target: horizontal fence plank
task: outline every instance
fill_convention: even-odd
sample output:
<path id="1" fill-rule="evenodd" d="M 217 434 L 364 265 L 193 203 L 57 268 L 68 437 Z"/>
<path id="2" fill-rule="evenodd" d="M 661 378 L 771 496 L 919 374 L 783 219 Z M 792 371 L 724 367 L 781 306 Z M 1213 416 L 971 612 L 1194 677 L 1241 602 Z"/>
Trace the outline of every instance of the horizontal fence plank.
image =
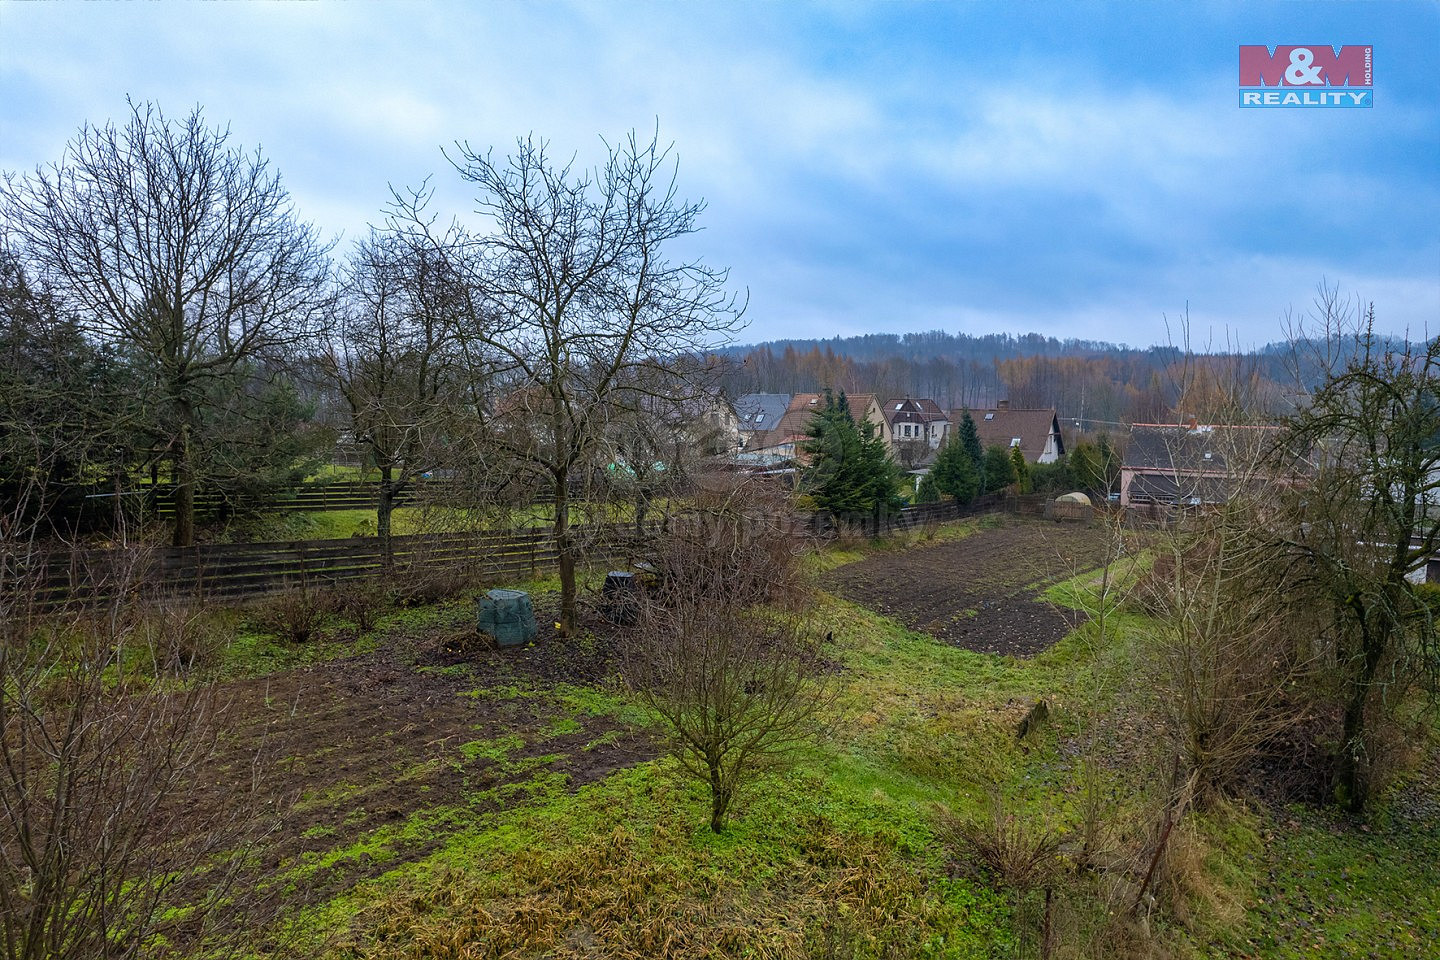
<path id="1" fill-rule="evenodd" d="M 545 529 L 517 529 L 401 535 L 391 537 L 391 566 L 387 568 L 379 538 L 356 537 L 345 540 L 287 541 L 130 550 L 90 548 L 54 553 L 29 567 L 34 589 L 43 604 L 58 605 L 72 599 L 105 599 L 134 578 L 121 574 L 143 570 L 147 591 L 238 598 L 292 589 L 301 584 L 337 583 L 379 576 L 423 575 L 428 570 L 458 567 L 489 578 L 521 577 L 554 569 L 559 559 L 552 534 Z M 1045 498 L 1007 498 L 992 494 L 963 507 L 953 501 L 909 507 L 889 517 L 835 518 L 823 513 L 767 515 L 754 518 L 755 524 L 801 538 L 828 538 L 843 532 L 879 536 L 999 508 L 1021 513 L 1043 513 Z M 583 561 L 590 563 L 620 563 L 638 549 L 634 523 L 580 525 L 569 533 Z M 702 516 L 669 518 L 676 525 L 705 522 Z M 658 523 L 647 526 L 647 533 L 658 531 Z"/>

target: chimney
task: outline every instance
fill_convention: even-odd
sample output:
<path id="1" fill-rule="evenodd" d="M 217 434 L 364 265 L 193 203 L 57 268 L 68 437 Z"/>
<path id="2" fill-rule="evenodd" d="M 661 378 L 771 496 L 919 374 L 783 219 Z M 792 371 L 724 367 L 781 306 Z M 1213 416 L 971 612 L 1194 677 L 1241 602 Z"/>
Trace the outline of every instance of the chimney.
<path id="1" fill-rule="evenodd" d="M 1009 399 L 997 400 L 997 409 L 1000 411 L 1007 411 L 1009 408 Z"/>

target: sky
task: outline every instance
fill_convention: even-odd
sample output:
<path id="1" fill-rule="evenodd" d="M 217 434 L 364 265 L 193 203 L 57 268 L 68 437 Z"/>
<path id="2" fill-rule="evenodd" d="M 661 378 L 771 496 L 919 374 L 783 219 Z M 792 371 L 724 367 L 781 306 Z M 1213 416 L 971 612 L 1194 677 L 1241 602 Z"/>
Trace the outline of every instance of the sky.
<path id="1" fill-rule="evenodd" d="M 553 154 L 589 164 L 632 129 L 674 144 L 681 196 L 706 202 L 699 233 L 671 252 L 730 269 L 731 286 L 750 295 L 742 342 L 886 332 L 1032 333 L 1143 345 L 1173 342 L 1187 313 L 1192 344 L 1255 346 L 1284 337 L 1287 323 L 1311 310 L 1320 283 L 1373 304 L 1382 330 L 1421 338 L 1440 332 L 1440 10 L 1436 2 L 1067 3 L 935 2 L 728 3 L 586 2 L 35 3 L 0 0 L 0 170 L 23 173 L 58 160 L 82 123 L 125 122 L 128 97 L 180 117 L 197 105 L 241 147 L 261 147 L 281 174 L 301 216 L 338 240 L 338 254 L 380 219 L 390 189 L 432 181 L 440 214 L 470 218 L 476 198 L 441 152 L 459 141 L 505 154 L 525 135 L 548 139 Z M 1238 45 L 1367 44 L 1374 46 L 1373 109 L 1241 109 L 1238 105 Z"/>

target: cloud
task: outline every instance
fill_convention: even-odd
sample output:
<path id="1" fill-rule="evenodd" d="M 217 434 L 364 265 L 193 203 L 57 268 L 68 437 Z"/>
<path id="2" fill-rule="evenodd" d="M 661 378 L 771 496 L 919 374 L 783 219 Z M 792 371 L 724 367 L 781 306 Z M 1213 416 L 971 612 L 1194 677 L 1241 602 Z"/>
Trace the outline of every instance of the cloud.
<path id="1" fill-rule="evenodd" d="M 774 335 L 991 323 L 1144 342 L 1164 335 L 1159 317 L 1191 300 L 1219 321 L 1265 329 L 1324 275 L 1375 291 L 1398 322 L 1412 323 L 1440 297 L 1440 112 L 1398 58 L 1382 61 L 1392 82 L 1375 111 L 1239 111 L 1234 104 L 1234 34 L 1248 21 L 1237 11 L 1189 19 L 1156 7 L 1112 17 L 1087 35 L 1088 14 L 1054 8 L 1059 26 L 1047 31 L 1000 6 L 558 4 L 433 3 L 67 6 L 7 4 L 0 39 L 0 166 L 23 169 L 54 158 L 80 122 L 122 115 L 126 91 L 178 113 L 201 101 L 211 121 L 231 122 L 237 144 L 263 144 L 308 219 L 353 238 L 378 217 L 389 184 L 409 186 L 434 173 L 438 213 L 465 213 L 474 196 L 439 154 L 454 139 L 502 152 L 531 131 L 585 166 L 602 155 L 601 137 L 658 128 L 680 157 L 680 194 L 711 203 L 687 252 L 733 267 L 734 282 L 752 288 L 752 317 Z M 1178 29 L 1194 33 L 1182 54 L 1160 55 Z M 1401 36 L 1366 37 L 1398 49 Z"/>

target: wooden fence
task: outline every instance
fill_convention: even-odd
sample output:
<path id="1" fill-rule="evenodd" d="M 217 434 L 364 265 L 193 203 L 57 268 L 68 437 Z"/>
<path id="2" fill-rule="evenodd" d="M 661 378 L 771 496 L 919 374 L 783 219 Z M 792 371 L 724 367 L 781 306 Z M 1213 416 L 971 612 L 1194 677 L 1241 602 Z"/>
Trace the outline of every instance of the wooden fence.
<path id="1" fill-rule="evenodd" d="M 235 598 L 280 592 L 303 585 L 322 586 L 377 577 L 400 579 L 441 569 L 488 582 L 529 578 L 552 569 L 558 560 L 553 540 L 547 531 L 517 530 L 498 532 L 392 536 L 392 564 L 387 568 L 378 538 L 210 545 L 181 548 L 92 549 L 55 552 L 34 569 L 17 571 L 21 580 L 32 584 L 42 606 L 53 606 L 71 599 L 98 600 L 122 591 L 148 596 L 219 597 Z M 577 542 L 584 559 L 599 561 L 621 553 L 632 544 L 632 531 L 623 528 L 577 528 Z"/>
<path id="2" fill-rule="evenodd" d="M 336 482 L 319 484 L 304 484 L 270 494 L 264 500 L 234 504 L 249 510 L 265 512 L 301 511 L 321 511 L 355 509 L 375 509 L 378 505 L 378 482 Z M 225 510 L 228 502 L 219 494 L 201 489 L 195 495 L 196 512 L 204 516 L 212 516 Z M 157 516 L 169 517 L 174 515 L 174 486 L 164 485 L 153 490 L 153 508 Z M 395 498 L 396 506 L 412 502 L 421 486 L 445 483 L 449 481 L 421 481 L 407 485 Z"/>
<path id="3" fill-rule="evenodd" d="M 122 591 L 151 596 L 238 598 L 280 592 L 303 584 L 320 586 L 378 577 L 401 578 L 444 569 L 484 583 L 524 579 L 551 571 L 559 559 L 551 533 L 543 528 L 461 533 L 418 534 L 392 537 L 392 562 L 387 568 L 378 538 L 202 545 L 186 548 L 86 549 L 55 551 L 30 569 L 12 570 L 14 581 L 31 583 L 42 605 L 53 606 L 71 600 L 97 600 Z M 834 518 L 824 513 L 755 517 L 755 523 L 797 538 L 829 539 L 838 536 L 882 536 L 912 531 L 933 523 L 999 510 L 1025 515 L 1044 515 L 1044 499 L 993 494 L 963 506 L 950 502 L 914 506 L 885 517 Z M 619 560 L 633 553 L 638 543 L 633 525 L 589 524 L 572 528 L 582 561 L 593 563 Z"/>

